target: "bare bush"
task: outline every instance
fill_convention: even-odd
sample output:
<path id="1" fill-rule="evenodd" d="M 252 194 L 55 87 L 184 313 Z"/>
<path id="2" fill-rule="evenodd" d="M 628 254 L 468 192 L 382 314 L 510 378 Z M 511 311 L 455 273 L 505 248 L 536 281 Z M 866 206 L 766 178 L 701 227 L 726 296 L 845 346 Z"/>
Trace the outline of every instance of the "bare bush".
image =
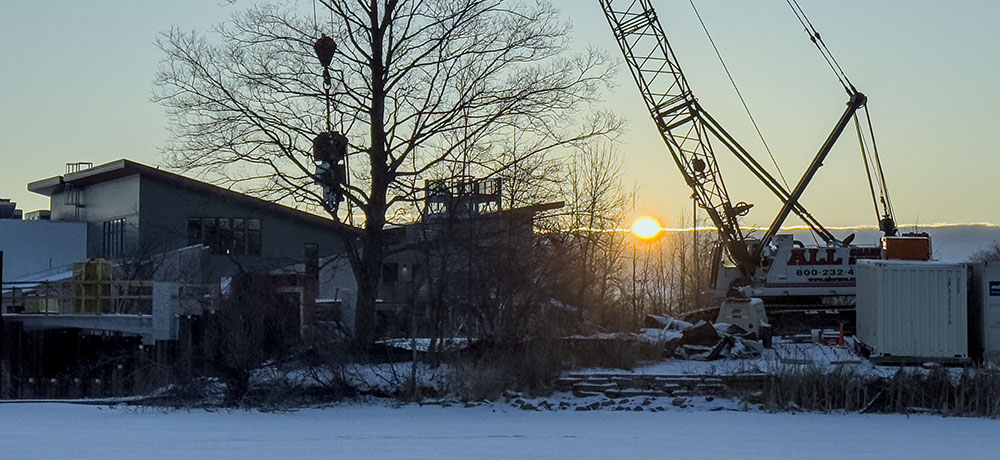
<path id="1" fill-rule="evenodd" d="M 850 367 L 838 367 L 832 371 L 816 368 L 786 369 L 770 378 L 761 390 L 742 393 L 743 400 L 774 410 L 842 411 L 898 413 L 935 413 L 953 416 L 984 416 L 994 418 L 1000 416 L 1000 372 L 984 368 L 967 368 L 958 373 L 943 367 L 928 369 L 901 368 L 890 378 L 862 373 Z"/>
<path id="2" fill-rule="evenodd" d="M 990 245 L 976 252 L 970 257 L 969 262 L 974 263 L 980 263 L 996 261 L 1000 260 L 1000 242 L 995 241 Z"/>

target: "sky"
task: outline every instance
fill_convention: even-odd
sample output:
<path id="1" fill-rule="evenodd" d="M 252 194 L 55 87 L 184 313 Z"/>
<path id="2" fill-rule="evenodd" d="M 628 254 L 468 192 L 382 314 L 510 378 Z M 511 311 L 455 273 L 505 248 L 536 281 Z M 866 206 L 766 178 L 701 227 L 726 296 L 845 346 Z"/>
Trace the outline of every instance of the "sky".
<path id="1" fill-rule="evenodd" d="M 1000 110 L 1000 52 L 993 29 L 1000 18 L 1000 2 L 965 0 L 950 2 L 923 0 L 838 1 L 798 0 L 855 85 L 868 96 L 885 173 L 900 224 L 1000 222 L 997 180 Z M 47 198 L 27 192 L 26 183 L 63 173 L 65 163 L 80 161 L 100 163 L 126 158 L 153 165 L 161 164 L 160 146 L 166 142 L 167 120 L 163 108 L 150 101 L 153 79 L 161 56 L 153 43 L 158 32 L 173 26 L 204 31 L 247 3 L 215 0 L 135 1 L 120 0 L 23 2 L 0 0 L 0 197 L 11 197 L 25 211 L 48 208 Z M 789 182 L 796 182 L 844 109 L 846 95 L 783 0 L 695 0 L 698 7 Z M 637 213 L 656 217 L 666 226 L 679 226 L 681 213 L 691 214 L 690 195 L 655 128 L 623 63 L 603 105 L 628 119 L 620 148 L 625 161 L 625 187 L 638 187 Z M 652 0 L 696 97 L 761 162 L 770 162 L 687 0 Z M 856 138 L 848 133 L 842 138 L 802 199 L 806 206 L 826 226 L 873 225 L 875 220 Z M 573 26 L 574 47 L 599 47 L 618 59 L 619 52 L 596 0 L 553 0 Z M 780 205 L 756 180 L 727 157 L 720 160 L 732 200 L 756 204 L 746 220 L 747 225 L 767 226 Z"/>

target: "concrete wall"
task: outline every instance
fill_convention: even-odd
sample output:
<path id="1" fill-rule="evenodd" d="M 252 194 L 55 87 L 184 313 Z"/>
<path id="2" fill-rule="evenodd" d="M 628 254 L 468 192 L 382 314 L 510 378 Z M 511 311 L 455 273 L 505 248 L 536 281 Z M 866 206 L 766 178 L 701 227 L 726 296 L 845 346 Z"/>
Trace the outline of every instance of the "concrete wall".
<path id="1" fill-rule="evenodd" d="M 4 281 L 29 280 L 34 275 L 40 276 L 50 272 L 72 270 L 72 263 L 87 259 L 87 224 L 82 222 L 30 221 L 1 219 L 0 224 L 0 251 L 4 252 L 3 267 Z"/>

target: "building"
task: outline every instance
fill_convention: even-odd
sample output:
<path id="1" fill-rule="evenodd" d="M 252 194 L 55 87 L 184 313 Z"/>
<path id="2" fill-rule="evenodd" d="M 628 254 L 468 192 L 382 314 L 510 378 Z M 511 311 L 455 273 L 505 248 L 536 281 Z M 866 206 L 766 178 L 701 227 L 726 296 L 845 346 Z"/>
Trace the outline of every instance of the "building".
<path id="1" fill-rule="evenodd" d="M 213 284 L 225 290 L 229 279 L 242 273 L 268 273 L 278 276 L 306 273 L 312 277 L 294 277 L 309 286 L 298 286 L 303 303 L 312 304 L 318 296 L 335 302 L 339 308 L 350 309 L 340 317 L 352 318 L 355 290 L 353 277 L 343 275 L 351 270 L 344 254 L 344 242 L 355 230 L 351 227 L 327 218 L 294 209 L 128 160 L 120 160 L 97 166 L 84 163 L 67 165 L 66 173 L 27 184 L 30 191 L 50 197 L 51 206 L 48 223 L 78 223 L 85 226 L 85 240 L 80 259 L 105 259 L 131 271 L 128 278 Z M 328 280 L 316 279 L 321 259 Z M 294 290 L 287 279 L 281 279 L 282 290 Z"/>
<path id="2" fill-rule="evenodd" d="M 242 194 L 162 170 L 126 160 L 121 160 L 29 183 L 28 190 L 51 198 L 51 220 L 87 222 L 87 257 L 120 260 L 164 253 L 196 244 L 206 244 L 213 254 L 211 275 L 230 276 L 238 266 L 254 271 L 269 270 L 302 261 L 306 258 L 343 251 L 342 238 L 351 231 L 349 227 L 336 221 Z"/>
<path id="3" fill-rule="evenodd" d="M 97 166 L 86 163 L 69 164 L 64 174 L 29 183 L 28 190 L 50 197 L 51 205 L 46 221 L 16 221 L 22 224 L 72 225 L 79 230 L 77 240 L 65 239 L 70 260 L 60 261 L 63 265 L 87 259 L 105 259 L 116 265 L 117 279 L 191 283 L 217 286 L 224 296 L 233 277 L 245 273 L 253 274 L 261 285 L 261 273 L 275 278 L 267 282 L 287 296 L 299 297 L 298 323 L 307 326 L 316 318 L 337 318 L 347 330 L 353 329 L 356 282 L 346 254 L 345 242 L 357 229 L 326 218 L 280 205 L 128 160 L 120 160 Z M 477 289 L 473 274 L 481 278 L 488 267 L 511 258 L 511 251 L 529 247 L 534 240 L 533 225 L 535 214 L 562 206 L 558 203 L 503 210 L 499 179 L 458 178 L 449 181 L 428 181 L 423 217 L 418 223 L 387 229 L 388 249 L 378 296 L 381 331 L 408 329 L 408 308 L 445 302 L 439 292 Z M 458 308 L 448 308 L 452 330 L 466 330 Z"/>
<path id="4" fill-rule="evenodd" d="M 504 209 L 502 205 L 500 179 L 459 178 L 447 180 L 428 181 L 425 188 L 424 211 L 419 222 L 386 230 L 386 240 L 389 247 L 383 264 L 376 311 L 378 329 L 383 335 L 458 336 L 482 333 L 480 325 L 486 316 L 483 303 L 488 293 L 503 290 L 502 282 L 517 276 L 510 276 L 526 267 L 517 265 L 517 261 L 529 258 L 538 239 L 535 233 L 535 218 L 540 213 L 562 208 L 562 202 Z"/>
<path id="5" fill-rule="evenodd" d="M 4 252 L 3 267 L 4 281 L 37 281 L 71 271 L 73 263 L 86 259 L 87 224 L 80 222 L 61 222 L 42 220 L 22 220 L 21 219 L 0 219 L 0 252 Z"/>
<path id="6" fill-rule="evenodd" d="M 9 219 L 21 219 L 22 215 L 22 211 L 17 208 L 16 204 L 9 199 L 3 198 L 5 199 L 0 199 L 0 219 L 6 220 Z"/>

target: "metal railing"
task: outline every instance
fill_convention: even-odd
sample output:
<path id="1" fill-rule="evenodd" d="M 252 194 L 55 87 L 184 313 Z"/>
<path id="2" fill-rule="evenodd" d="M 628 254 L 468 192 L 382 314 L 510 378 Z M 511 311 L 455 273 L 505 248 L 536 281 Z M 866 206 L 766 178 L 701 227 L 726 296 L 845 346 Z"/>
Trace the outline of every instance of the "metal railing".
<path id="1" fill-rule="evenodd" d="M 47 315 L 70 314 L 119 314 L 148 315 L 152 314 L 154 281 L 116 280 L 91 281 L 75 280 L 60 280 L 58 281 L 30 281 L 8 282 L 0 284 L 0 311 L 7 314 L 32 314 Z M 217 285 L 192 284 L 180 284 L 181 304 L 186 306 L 197 305 L 196 309 L 214 309 L 218 304 L 219 290 Z"/>

